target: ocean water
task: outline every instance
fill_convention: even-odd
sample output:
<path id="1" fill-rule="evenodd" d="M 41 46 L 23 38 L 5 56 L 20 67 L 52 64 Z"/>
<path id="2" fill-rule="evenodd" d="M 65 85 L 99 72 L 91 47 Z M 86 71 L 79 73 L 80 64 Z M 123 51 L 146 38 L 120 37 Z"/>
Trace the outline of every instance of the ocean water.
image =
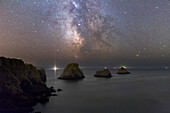
<path id="1" fill-rule="evenodd" d="M 77 81 L 72 81 L 58 80 L 57 77 L 61 74 L 63 70 L 62 69 L 55 72 L 53 71 L 47 71 L 48 78 L 47 85 L 50 86 L 54 86 L 55 89 L 61 88 L 63 91 L 58 93 L 59 96 L 51 97 L 49 103 L 43 105 L 39 104 L 35 107 L 36 111 L 40 111 L 43 113 L 170 113 L 170 70 L 166 69 L 134 69 L 128 70 L 133 74 L 125 75 L 116 75 L 117 70 L 110 69 L 113 74 L 113 78 L 97 78 L 93 77 L 97 69 L 82 69 L 86 77 L 85 79 Z"/>

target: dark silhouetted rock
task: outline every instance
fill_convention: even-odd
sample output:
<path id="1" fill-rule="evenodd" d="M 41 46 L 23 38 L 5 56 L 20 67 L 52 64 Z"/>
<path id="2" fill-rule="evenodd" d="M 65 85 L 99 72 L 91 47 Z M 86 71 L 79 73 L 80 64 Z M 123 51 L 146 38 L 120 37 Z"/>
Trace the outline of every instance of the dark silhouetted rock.
<path id="1" fill-rule="evenodd" d="M 82 79 L 85 78 L 85 77 L 81 69 L 80 69 L 78 64 L 76 63 L 72 63 L 68 64 L 65 68 L 63 72 L 59 78 L 59 79 L 72 80 Z"/>
<path id="2" fill-rule="evenodd" d="M 104 70 L 97 71 L 95 75 L 93 76 L 96 77 L 103 77 L 108 78 L 112 77 L 111 74 L 111 73 L 108 69 L 104 69 Z"/>
<path id="3" fill-rule="evenodd" d="M 37 101 L 42 104 L 44 104 L 48 102 L 49 102 L 49 98 L 41 96 L 42 97 L 37 98 Z"/>
<path id="4" fill-rule="evenodd" d="M 42 68 L 37 70 L 38 71 L 40 75 L 40 79 L 44 82 L 46 82 L 47 78 L 46 77 L 45 69 Z"/>
<path id="5" fill-rule="evenodd" d="M 128 72 L 128 71 L 125 67 L 121 67 L 118 71 L 117 74 L 130 74 L 130 72 Z"/>
<path id="6" fill-rule="evenodd" d="M 50 88 L 51 93 L 55 93 L 56 91 L 52 85 Z"/>
<path id="7" fill-rule="evenodd" d="M 42 113 L 39 111 L 35 111 L 37 112 L 33 112 L 36 113 Z"/>
<path id="8" fill-rule="evenodd" d="M 60 89 L 57 89 L 58 92 L 63 91 L 63 90 L 59 88 Z"/>
<path id="9" fill-rule="evenodd" d="M 36 113 L 42 113 L 39 111 L 35 111 L 37 112 L 33 112 Z"/>
<path id="10" fill-rule="evenodd" d="M 56 94 L 51 94 L 51 96 L 59 96 Z"/>
<path id="11" fill-rule="evenodd" d="M 45 81 L 46 81 L 46 77 L 45 70 L 43 69 L 38 70 L 36 67 L 31 64 L 27 64 L 23 62 L 24 61 L 18 59 L 14 59 L 2 57 L 0 57 L 0 113 L 29 113 L 34 111 L 33 107 L 38 101 L 41 102 L 47 102 L 50 100 L 45 96 L 51 95 L 52 90 L 46 86 Z"/>

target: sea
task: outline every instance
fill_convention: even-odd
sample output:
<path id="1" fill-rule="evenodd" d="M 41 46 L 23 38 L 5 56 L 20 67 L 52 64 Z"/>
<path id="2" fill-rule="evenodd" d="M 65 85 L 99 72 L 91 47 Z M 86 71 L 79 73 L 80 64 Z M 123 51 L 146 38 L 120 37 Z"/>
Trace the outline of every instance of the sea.
<path id="1" fill-rule="evenodd" d="M 113 78 L 97 78 L 93 77 L 93 76 L 97 70 L 100 70 L 100 68 L 82 68 L 83 72 L 86 77 L 82 80 L 75 81 L 61 80 L 57 79 L 62 73 L 63 69 L 59 69 L 55 71 L 51 70 L 46 70 L 47 76 L 47 85 L 52 86 L 56 89 L 60 88 L 64 91 L 58 92 L 58 96 L 50 97 L 49 103 L 45 104 L 38 104 L 34 107 L 36 111 L 41 111 L 41 113 L 170 113 L 170 69 L 166 68 L 135 68 L 127 69 L 132 73 L 127 75 L 120 75 L 116 74 L 118 69 L 109 68 L 112 74 Z"/>

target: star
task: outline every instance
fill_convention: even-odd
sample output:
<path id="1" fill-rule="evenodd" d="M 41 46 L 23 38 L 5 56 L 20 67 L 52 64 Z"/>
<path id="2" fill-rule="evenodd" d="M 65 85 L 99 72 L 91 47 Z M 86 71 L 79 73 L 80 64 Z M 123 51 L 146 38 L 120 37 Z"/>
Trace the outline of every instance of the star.
<path id="1" fill-rule="evenodd" d="M 54 61 L 62 65 L 66 64 L 68 62 L 78 62 L 84 65 L 90 65 L 92 62 L 94 66 L 100 64 L 102 68 L 106 64 L 112 65 L 116 63 L 120 65 L 119 63 L 126 62 L 127 64 L 138 65 L 151 65 L 162 64 L 164 67 L 169 65 L 170 49 L 168 45 L 170 45 L 169 36 L 170 38 L 170 20 L 168 19 L 170 16 L 170 1 L 166 0 L 162 1 L 144 0 L 140 1 L 138 0 L 134 1 L 118 0 L 44 0 L 40 1 L 34 0 L 15 0 L 13 1 L 8 0 L 1 2 L 0 13 L 0 51 L 1 55 L 11 57 L 19 57 L 38 65 L 51 65 L 50 67 L 54 66 Z M 155 60 L 151 64 L 149 60 Z"/>
<path id="2" fill-rule="evenodd" d="M 159 7 L 157 6 L 154 8 L 159 9 Z"/>

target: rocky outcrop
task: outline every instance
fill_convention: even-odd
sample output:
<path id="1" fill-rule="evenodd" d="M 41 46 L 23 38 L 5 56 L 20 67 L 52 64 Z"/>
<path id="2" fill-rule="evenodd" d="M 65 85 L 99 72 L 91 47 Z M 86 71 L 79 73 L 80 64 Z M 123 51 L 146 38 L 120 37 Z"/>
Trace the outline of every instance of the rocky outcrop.
<path id="1" fill-rule="evenodd" d="M 100 77 L 111 78 L 112 76 L 111 77 L 111 73 L 108 69 L 104 69 L 104 70 L 97 71 L 95 75 L 93 76 L 96 77 Z"/>
<path id="2" fill-rule="evenodd" d="M 47 81 L 45 71 L 46 70 L 42 68 L 37 70 L 41 76 L 40 75 L 40 79 L 44 82 L 46 82 Z"/>
<path id="3" fill-rule="evenodd" d="M 56 90 L 59 92 L 63 91 L 63 90 L 59 88 L 59 89 Z"/>
<path id="4" fill-rule="evenodd" d="M 71 63 L 67 65 L 64 70 L 60 77 L 58 79 L 73 80 L 81 79 L 85 78 L 85 77 L 81 69 L 80 69 L 78 64 L 76 63 Z"/>
<path id="5" fill-rule="evenodd" d="M 130 74 L 130 72 L 128 72 L 128 71 L 125 67 L 121 67 L 118 71 L 117 74 Z"/>
<path id="6" fill-rule="evenodd" d="M 30 64 L 27 64 L 25 63 L 21 60 L 17 59 L 13 59 L 2 57 L 0 57 L 0 113 L 29 113 L 33 111 L 33 110 L 32 106 L 36 104 L 37 102 L 41 102 L 44 103 L 44 102 L 48 102 L 48 96 L 50 96 L 52 92 L 56 92 L 53 90 L 52 90 L 46 86 L 45 82 L 46 80 L 45 70 L 43 69 L 38 70 L 36 67 Z"/>

